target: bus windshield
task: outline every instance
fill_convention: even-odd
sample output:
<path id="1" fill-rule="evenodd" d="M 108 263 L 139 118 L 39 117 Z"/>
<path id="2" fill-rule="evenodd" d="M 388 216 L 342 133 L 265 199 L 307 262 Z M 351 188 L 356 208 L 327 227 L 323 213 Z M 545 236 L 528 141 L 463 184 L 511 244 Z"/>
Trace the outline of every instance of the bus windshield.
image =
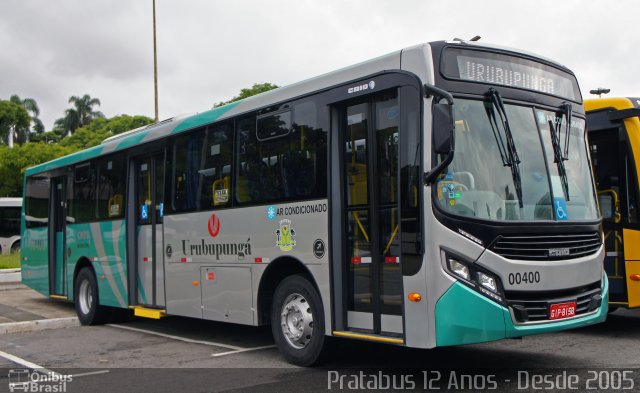
<path id="1" fill-rule="evenodd" d="M 488 100 L 455 99 L 454 108 L 456 127 L 456 142 L 454 158 L 446 171 L 439 178 L 437 184 L 437 202 L 447 213 L 489 220 L 506 221 L 532 221 L 549 220 L 565 221 L 596 220 L 598 216 L 584 135 L 585 120 L 574 118 L 571 123 L 568 152 L 562 165 L 556 165 L 551 133 L 560 130 L 565 133 L 565 118 L 553 112 L 509 104 L 504 105 L 504 114 L 508 120 L 510 132 L 506 133 L 495 110 L 495 104 Z M 568 185 L 564 187 L 560 168 L 564 168 Z M 516 165 L 518 176 L 513 174 Z M 508 148 L 509 139 L 513 146 Z M 552 127 L 549 121 L 557 126 Z M 565 140 L 564 134 L 560 137 Z"/>

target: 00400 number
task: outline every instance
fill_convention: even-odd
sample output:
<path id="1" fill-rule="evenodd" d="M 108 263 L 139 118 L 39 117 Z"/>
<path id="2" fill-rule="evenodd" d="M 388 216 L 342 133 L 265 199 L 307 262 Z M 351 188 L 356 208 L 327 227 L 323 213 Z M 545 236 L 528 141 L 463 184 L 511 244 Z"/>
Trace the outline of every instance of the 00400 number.
<path id="1" fill-rule="evenodd" d="M 514 273 L 510 273 L 508 277 L 508 281 L 510 285 L 519 285 L 524 283 L 527 284 L 539 283 L 541 279 L 540 272 L 538 271 L 531 271 L 533 272 Z"/>

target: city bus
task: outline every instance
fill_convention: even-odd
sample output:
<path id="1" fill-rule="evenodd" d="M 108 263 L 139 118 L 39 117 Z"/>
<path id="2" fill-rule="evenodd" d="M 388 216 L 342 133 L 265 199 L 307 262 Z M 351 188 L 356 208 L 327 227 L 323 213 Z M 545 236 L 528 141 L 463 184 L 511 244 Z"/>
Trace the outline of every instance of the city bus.
<path id="1" fill-rule="evenodd" d="M 112 308 L 132 308 L 135 315 L 152 318 L 172 315 L 250 325 L 270 325 L 280 353 L 291 363 L 308 366 L 320 362 L 336 337 L 420 348 L 476 343 L 579 327 L 603 321 L 607 313 L 608 284 L 603 269 L 603 240 L 586 142 L 581 94 L 574 73 L 554 61 L 511 49 L 457 40 L 422 44 L 194 115 L 176 117 L 105 140 L 101 145 L 26 170 L 23 224 L 22 275 L 24 283 L 48 296 L 74 302 L 82 325 L 103 323 Z"/>
<path id="2" fill-rule="evenodd" d="M 2 197 L 4 198 L 0 198 L 0 254 L 5 254 L 16 253 L 20 251 L 20 236 L 21 230 L 20 228 L 21 222 L 20 218 L 22 205 L 22 198 Z"/>
<path id="3" fill-rule="evenodd" d="M 638 214 L 638 204 L 640 196 L 638 185 L 640 142 L 640 98 L 620 98 L 585 99 L 585 107 L 589 142 L 603 224 L 605 244 L 605 269 L 608 276 L 610 291 L 609 305 L 611 312 L 619 307 L 630 308 L 640 307 L 640 224 Z"/>

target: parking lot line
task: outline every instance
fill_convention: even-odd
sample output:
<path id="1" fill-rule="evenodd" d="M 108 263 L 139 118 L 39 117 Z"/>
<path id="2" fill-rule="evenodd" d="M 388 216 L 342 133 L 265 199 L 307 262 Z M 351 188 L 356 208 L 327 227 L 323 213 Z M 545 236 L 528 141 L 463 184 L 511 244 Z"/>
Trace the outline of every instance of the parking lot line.
<path id="1" fill-rule="evenodd" d="M 181 341 L 189 343 L 213 346 L 229 349 L 233 351 L 241 351 L 247 348 L 240 347 L 231 345 L 200 340 L 196 340 L 178 336 L 161 333 L 153 331 L 126 326 L 114 324 L 107 324 L 104 326 L 108 326 L 121 329 L 152 335 L 175 340 Z"/>
<path id="2" fill-rule="evenodd" d="M 33 370 L 36 372 L 47 375 L 55 376 L 59 376 L 59 374 L 34 363 L 30 362 L 26 360 L 11 354 L 1 351 L 0 352 L 0 356 L 10 361 Z"/>
<path id="3" fill-rule="evenodd" d="M 267 345 L 269 346 L 264 346 L 248 348 L 245 348 L 237 350 L 219 353 L 212 354 L 212 357 L 217 357 L 246 352 L 259 350 L 271 348 L 275 348 L 277 346 L 273 345 Z"/>
<path id="4" fill-rule="evenodd" d="M 88 376 L 101 374 L 105 374 L 111 372 L 108 370 L 97 370 L 99 371 L 88 372 L 76 374 L 71 375 L 74 377 L 74 378 Z"/>

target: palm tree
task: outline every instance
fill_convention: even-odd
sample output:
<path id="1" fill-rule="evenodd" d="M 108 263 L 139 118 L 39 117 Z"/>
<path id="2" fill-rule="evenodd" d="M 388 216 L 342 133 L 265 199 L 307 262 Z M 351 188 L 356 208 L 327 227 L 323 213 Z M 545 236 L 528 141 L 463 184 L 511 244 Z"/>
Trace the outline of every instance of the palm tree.
<path id="1" fill-rule="evenodd" d="M 74 109 L 65 109 L 65 117 L 57 119 L 54 123 L 54 129 L 61 129 L 66 131 L 67 136 L 71 136 L 76 129 L 80 127 L 80 118 L 77 111 Z"/>
<path id="2" fill-rule="evenodd" d="M 74 105 L 76 114 L 79 122 L 80 127 L 87 125 L 90 121 L 97 117 L 105 117 L 100 111 L 94 111 L 93 108 L 95 106 L 100 106 L 101 104 L 99 98 L 92 98 L 86 93 L 83 97 L 74 96 L 70 97 L 69 102 Z"/>
<path id="3" fill-rule="evenodd" d="M 31 98 L 22 99 L 17 95 L 12 95 L 9 100 L 14 103 L 23 107 L 28 112 L 30 119 L 28 127 L 19 127 L 14 130 L 16 139 L 18 143 L 25 143 L 29 138 L 29 134 L 32 132 L 40 133 L 44 132 L 44 126 L 42 122 L 38 117 L 39 113 L 39 108 L 35 100 Z"/>

